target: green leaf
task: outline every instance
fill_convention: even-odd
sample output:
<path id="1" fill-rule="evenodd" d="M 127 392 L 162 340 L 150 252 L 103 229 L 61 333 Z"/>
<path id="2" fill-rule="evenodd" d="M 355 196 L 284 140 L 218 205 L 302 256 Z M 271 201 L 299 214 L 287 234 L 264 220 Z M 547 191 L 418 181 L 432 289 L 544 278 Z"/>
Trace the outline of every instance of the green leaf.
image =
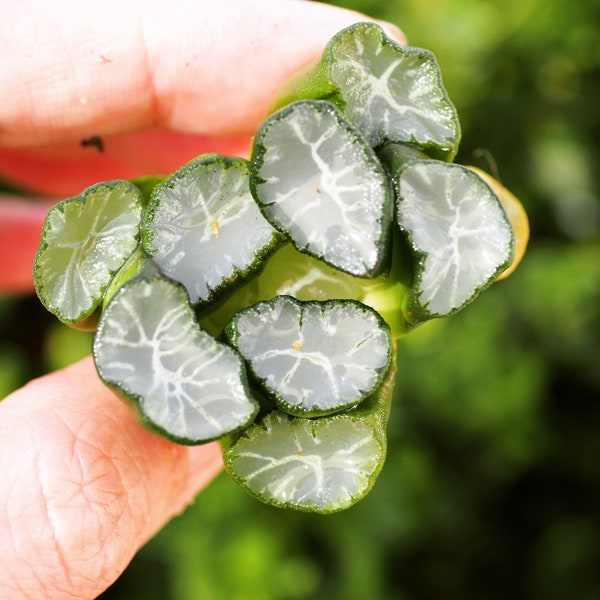
<path id="1" fill-rule="evenodd" d="M 269 300 L 280 295 L 288 295 L 300 300 L 320 300 L 348 298 L 362 301 L 364 282 L 374 282 L 379 280 L 368 280 L 351 276 L 329 266 L 323 262 L 306 254 L 298 252 L 291 244 L 285 244 L 269 258 L 264 268 L 253 278 L 249 280 L 219 301 L 213 304 L 200 314 L 200 321 L 205 329 L 218 336 L 235 314 L 248 307 L 261 301 Z"/>
<path id="2" fill-rule="evenodd" d="M 409 315 L 413 322 L 419 322 L 428 318 L 445 316 L 460 310 L 495 280 L 498 275 L 513 261 L 514 237 L 512 228 L 500 201 L 488 185 L 474 172 L 459 165 L 429 160 L 414 160 L 406 163 L 393 175 L 397 194 L 397 221 L 414 254 L 416 270 L 409 303 Z"/>
<path id="3" fill-rule="evenodd" d="M 207 305 L 223 290 L 236 284 L 261 267 L 263 260 L 278 244 L 281 237 L 263 217 L 249 190 L 248 162 L 242 159 L 213 154 L 200 156 L 171 175 L 162 183 L 155 187 L 144 218 L 143 229 L 143 247 L 167 276 L 182 283 L 186 288 L 193 304 Z"/>
<path id="4" fill-rule="evenodd" d="M 247 492 L 264 502 L 280 507 L 320 513 L 329 513 L 345 509 L 363 498 L 372 487 L 385 461 L 386 447 L 385 427 L 393 392 L 395 368 L 390 368 L 384 383 L 377 392 L 355 409 L 327 417 L 312 419 L 293 417 L 281 411 L 274 411 L 247 429 L 224 453 L 225 466 L 232 478 Z"/>
<path id="5" fill-rule="evenodd" d="M 389 238 L 392 215 L 391 189 L 387 175 L 373 151 L 359 132 L 350 125 L 330 103 L 319 101 L 296 102 L 273 115 L 261 126 L 255 137 L 252 159 L 251 189 L 266 218 L 277 228 L 288 236 L 296 248 L 320 259 L 338 269 L 356 276 L 375 277 L 387 266 Z"/>
<path id="6" fill-rule="evenodd" d="M 391 354 L 391 337 L 389 327 L 374 310 L 352 300 L 337 300 L 325 302 L 300 302 L 288 296 L 279 296 L 270 301 L 259 303 L 237 314 L 225 329 L 229 342 L 245 357 L 251 371 L 280 408 L 293 415 L 315 417 L 334 413 L 356 405 L 377 388 L 388 368 Z"/>
<path id="7" fill-rule="evenodd" d="M 341 31 L 330 40 L 321 58 L 313 67 L 298 74 L 280 92 L 275 105 L 280 107 L 299 99 L 325 99 L 335 104 L 354 125 L 360 129 L 373 147 L 377 147 L 388 141 L 413 143 L 435 158 L 451 160 L 457 151 L 460 140 L 460 126 L 456 110 L 444 88 L 439 67 L 433 54 L 426 49 L 402 46 L 388 37 L 380 27 L 372 23 L 357 23 Z"/>
<path id="8" fill-rule="evenodd" d="M 144 205 L 148 203 L 151 197 L 152 192 L 156 186 L 164 181 L 165 177 L 162 175 L 149 175 L 147 176 L 141 176 L 131 179 L 131 183 L 135 185 L 139 189 L 142 194 Z"/>
<path id="9" fill-rule="evenodd" d="M 34 266 L 34 281 L 37 293 L 44 306 L 62 321 L 70 325 L 85 327 L 90 325 L 91 318 L 102 302 L 104 293 L 114 274 L 123 264 L 138 244 L 142 205 L 141 193 L 136 187 L 126 181 L 117 180 L 98 184 L 88 188 L 78 195 L 58 203 L 49 210 L 43 228 Z"/>
<path id="10" fill-rule="evenodd" d="M 287 244 L 276 252 L 269 260 L 264 268 L 256 279 L 257 295 L 255 302 L 259 300 L 267 300 L 279 295 L 288 295 L 300 300 L 323 300 L 348 298 L 357 300 L 361 300 L 363 286 L 372 281 L 356 277 L 340 271 L 307 254 L 298 252 L 291 244 Z"/>
<path id="11" fill-rule="evenodd" d="M 137 410 L 142 422 L 171 440 L 186 444 L 197 444 L 215 439 L 248 426 L 256 416 L 258 407 L 248 387 L 243 361 L 235 351 L 199 328 L 185 290 L 181 285 L 161 276 L 137 276 L 118 290 L 103 312 L 94 341 L 94 358 L 98 372 L 103 381 L 129 400 Z"/>

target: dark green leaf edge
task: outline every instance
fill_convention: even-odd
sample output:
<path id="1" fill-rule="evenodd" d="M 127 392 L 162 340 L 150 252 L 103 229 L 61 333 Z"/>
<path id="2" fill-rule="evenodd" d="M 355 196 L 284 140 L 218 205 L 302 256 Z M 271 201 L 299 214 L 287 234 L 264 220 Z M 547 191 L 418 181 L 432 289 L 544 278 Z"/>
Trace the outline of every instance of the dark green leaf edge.
<path id="1" fill-rule="evenodd" d="M 387 444 L 386 427 L 394 394 L 395 378 L 397 370 L 395 349 L 394 347 L 390 364 L 380 387 L 357 407 L 334 415 L 313 419 L 308 419 L 287 415 L 288 422 L 303 421 L 313 430 L 318 427 L 319 423 L 346 420 L 366 423 L 373 431 L 380 450 L 376 468 L 370 475 L 368 484 L 360 493 L 353 496 L 347 505 L 338 506 L 332 509 L 322 509 L 310 503 L 302 504 L 290 501 L 280 503 L 256 493 L 249 488 L 244 478 L 236 473 L 233 463 L 236 457 L 236 444 L 240 438 L 246 438 L 250 436 L 249 428 L 236 435 L 223 439 L 224 455 L 224 463 L 226 471 L 236 484 L 252 497 L 264 503 L 277 508 L 297 510 L 301 512 L 323 514 L 330 514 L 346 510 L 364 498 L 372 489 L 384 465 L 387 452 Z M 259 427 L 265 428 L 264 421 L 266 415 L 254 423 L 250 428 Z"/>
<path id="2" fill-rule="evenodd" d="M 353 273 L 345 270 L 325 260 L 322 255 L 311 251 L 306 247 L 301 247 L 297 245 L 286 229 L 272 219 L 265 210 L 266 203 L 262 200 L 256 187 L 267 182 L 259 174 L 267 150 L 265 146 L 264 139 L 268 130 L 274 122 L 287 118 L 288 114 L 294 111 L 296 105 L 300 103 L 312 105 L 319 110 L 330 112 L 342 127 L 347 130 L 363 150 L 366 161 L 383 179 L 390 180 L 387 172 L 379 160 L 375 152 L 361 132 L 342 116 L 340 111 L 330 102 L 323 100 L 313 100 L 307 99 L 291 103 L 269 116 L 261 125 L 255 135 L 251 152 L 250 189 L 253 197 L 266 220 L 286 238 L 294 247 L 298 251 L 319 260 L 337 270 L 361 279 L 373 279 L 385 273 L 389 269 L 390 257 L 390 242 L 393 214 L 393 196 L 391 185 L 387 186 L 388 192 L 384 199 L 384 209 L 378 221 L 382 224 L 382 234 L 375 244 L 379 257 L 376 265 L 362 274 Z"/>
<path id="3" fill-rule="evenodd" d="M 427 254 L 421 251 L 414 243 L 410 231 L 405 228 L 398 221 L 396 209 L 395 223 L 403 245 L 413 257 L 414 271 L 408 299 L 406 315 L 407 321 L 412 328 L 431 319 L 449 317 L 461 311 L 474 301 L 480 294 L 491 286 L 502 272 L 512 263 L 514 256 L 514 234 L 511 241 L 511 251 L 508 258 L 494 271 L 485 284 L 478 287 L 471 296 L 460 305 L 444 314 L 435 313 L 428 310 L 427 304 L 422 304 L 419 299 L 419 290 L 424 270 L 424 264 Z M 499 198 L 489 185 L 474 173 L 465 167 L 456 163 L 446 165 L 452 168 L 461 169 L 479 185 L 483 184 L 489 191 L 491 195 L 495 198 L 508 226 L 512 232 L 512 227 L 505 210 Z M 444 161 L 413 159 L 405 161 L 397 172 L 391 174 L 393 180 L 397 206 L 400 201 L 399 182 L 403 170 L 411 164 L 418 162 L 437 164 Z"/>
<path id="4" fill-rule="evenodd" d="M 251 168 L 249 161 L 239 157 L 226 156 L 213 153 L 208 153 L 196 157 L 166 177 L 152 187 L 151 195 L 142 218 L 141 233 L 142 247 L 147 257 L 152 259 L 152 254 L 148 249 L 154 235 L 149 229 L 149 224 L 153 219 L 153 215 L 156 207 L 161 201 L 160 195 L 163 188 L 173 189 L 178 183 L 182 179 L 197 168 L 218 161 L 227 168 L 243 166 L 250 176 Z M 271 237 L 271 242 L 260 249 L 254 254 L 254 259 L 245 270 L 234 268 L 231 276 L 223 278 L 218 286 L 211 288 L 207 298 L 192 305 L 196 308 L 201 309 L 209 308 L 212 303 L 221 299 L 227 294 L 246 282 L 250 278 L 260 273 L 269 257 L 289 240 L 276 229 Z"/>
<path id="5" fill-rule="evenodd" d="M 392 353 L 392 339 L 390 327 L 376 310 L 358 301 L 350 299 L 316 300 L 301 301 L 291 296 L 281 295 L 270 300 L 259 302 L 242 310 L 236 314 L 226 326 L 223 333 L 226 340 L 245 360 L 247 371 L 252 381 L 266 398 L 272 402 L 285 413 L 293 416 L 305 418 L 318 418 L 343 412 L 359 405 L 368 397 L 375 393 L 382 383 L 389 369 Z M 238 342 L 240 335 L 238 328 L 238 321 L 246 314 L 259 311 L 264 307 L 272 306 L 278 298 L 285 298 L 298 307 L 301 316 L 299 326 L 301 326 L 304 311 L 307 306 L 315 306 L 323 313 L 330 308 L 342 305 L 351 306 L 356 310 L 374 316 L 380 329 L 384 331 L 389 342 L 386 365 L 379 369 L 374 369 L 377 376 L 372 388 L 362 395 L 360 399 L 332 409 L 322 410 L 317 409 L 305 410 L 291 404 L 276 390 L 270 387 L 265 378 L 260 377 L 253 368 L 251 361 L 242 354 L 239 350 Z"/>
<path id="6" fill-rule="evenodd" d="M 56 307 L 49 301 L 45 292 L 44 274 L 40 264 L 43 255 L 49 247 L 46 238 L 46 233 L 49 223 L 55 212 L 60 212 L 64 213 L 65 207 L 72 203 L 84 203 L 89 194 L 103 188 L 112 189 L 120 185 L 130 188 L 138 196 L 140 209 L 140 225 L 141 223 L 141 210 L 143 206 L 143 199 L 141 191 L 130 181 L 117 179 L 99 182 L 88 187 L 78 194 L 63 200 L 54 205 L 48 210 L 42 228 L 41 239 L 34 259 L 33 276 L 35 292 L 43 306 L 63 323 L 74 328 L 86 331 L 94 331 L 101 313 L 101 308 L 104 298 L 104 293 L 111 283 L 112 278 L 103 286 L 102 293 L 93 303 L 80 311 L 77 316 L 71 319 L 64 319 L 60 313 L 60 308 Z M 116 274 L 122 266 L 112 271 L 112 277 Z M 139 243 L 140 235 L 138 231 L 137 239 Z M 124 257 L 123 263 L 124 265 L 128 257 Z"/>
<path id="7" fill-rule="evenodd" d="M 447 148 L 433 142 L 423 142 L 412 137 L 408 139 L 387 137 L 374 147 L 378 148 L 388 142 L 399 143 L 407 143 L 415 145 L 432 158 L 449 162 L 453 160 L 458 150 L 461 138 L 461 128 L 457 111 L 444 86 L 441 70 L 435 56 L 430 50 L 418 47 L 404 46 L 389 37 L 379 25 L 369 22 L 358 22 L 337 32 L 328 42 L 321 56 L 315 64 L 296 74 L 285 84 L 277 95 L 270 113 L 296 101 L 306 99 L 324 100 L 334 104 L 345 116 L 347 102 L 340 88 L 334 83 L 330 73 L 331 65 L 336 63 L 335 48 L 339 45 L 346 44 L 349 37 L 373 33 L 379 37 L 382 46 L 389 46 L 400 55 L 417 57 L 431 61 L 436 78 L 436 84 L 440 91 L 440 97 L 447 109 L 452 115 L 452 120 L 455 126 L 454 137 L 448 139 Z"/>
<path id="8" fill-rule="evenodd" d="M 93 358 L 97 373 L 104 384 L 115 392 L 131 409 L 139 423 L 147 429 L 170 441 L 183 445 L 201 445 L 213 441 L 224 439 L 243 431 L 253 423 L 260 410 L 259 403 L 254 399 L 255 409 L 248 421 L 231 430 L 216 437 L 197 439 L 181 437 L 169 432 L 147 416 L 143 409 L 143 397 L 129 390 L 124 386 L 112 380 L 104 373 L 97 356 L 96 341 L 102 334 L 105 313 L 103 312 L 98 324 L 92 352 Z M 166 280 L 179 290 L 189 309 L 190 317 L 197 327 L 202 329 L 190 302 L 187 291 L 183 285 L 161 273 L 150 261 L 141 273 L 128 280 L 114 294 L 107 306 L 113 302 L 117 302 L 120 295 L 124 293 L 128 287 L 142 280 L 148 282 L 157 279 Z M 240 370 L 239 369 L 240 380 L 248 398 L 254 398 L 254 393 L 249 381 L 243 358 L 235 348 L 228 346 L 239 358 Z"/>

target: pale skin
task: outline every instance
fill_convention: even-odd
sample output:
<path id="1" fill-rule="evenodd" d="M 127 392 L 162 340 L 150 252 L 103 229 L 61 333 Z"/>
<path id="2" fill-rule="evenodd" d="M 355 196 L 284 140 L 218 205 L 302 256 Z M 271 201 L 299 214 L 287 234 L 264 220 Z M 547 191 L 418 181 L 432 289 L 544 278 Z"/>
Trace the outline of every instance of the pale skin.
<path id="1" fill-rule="evenodd" d="M 273 93 L 286 78 L 317 57 L 328 39 L 338 30 L 365 17 L 352 12 L 299 0 L 170 0 L 166 2 L 129 2 L 105 0 L 101 3 L 23 0 L 0 5 L 0 115 L 0 178 L 36 197 L 36 202 L 0 198 L 0 294 L 32 294 L 31 268 L 43 218 L 51 202 L 77 193 L 96 181 L 172 171 L 203 151 L 246 156 L 251 134 L 263 119 Z M 174 515 L 180 513 L 223 467 L 217 443 L 191 448 L 170 443 L 139 427 L 128 407 L 99 381 L 90 357 L 68 368 L 35 380 L 0 402 L 0 598 L 90 599 L 99 596 L 121 573 L 138 549 Z M 393 37 L 404 42 L 402 34 L 392 25 L 382 24 Z M 99 135 L 104 149 L 80 142 Z"/>

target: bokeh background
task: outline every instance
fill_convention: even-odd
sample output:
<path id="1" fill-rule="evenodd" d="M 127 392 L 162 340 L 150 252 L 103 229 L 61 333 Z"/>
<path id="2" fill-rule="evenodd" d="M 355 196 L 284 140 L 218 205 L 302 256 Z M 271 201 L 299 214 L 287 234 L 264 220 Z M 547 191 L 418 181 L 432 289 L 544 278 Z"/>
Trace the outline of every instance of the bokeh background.
<path id="1" fill-rule="evenodd" d="M 600 206 L 598 176 L 600 152 L 600 2 L 563 0 L 340 0 L 337 4 L 397 23 L 413 45 L 431 49 L 439 60 L 447 89 L 460 114 L 464 139 L 456 162 L 477 165 L 497 175 L 525 204 L 531 220 L 532 238 L 525 260 L 511 278 L 496 284 L 459 315 L 423 326 L 400 342 L 397 394 L 389 426 L 389 457 L 374 490 L 361 502 L 346 512 L 329 516 L 298 514 L 264 506 L 246 496 L 226 476 L 220 476 L 182 516 L 176 518 L 143 548 L 120 579 L 101 599 L 186 600 L 272 600 L 315 599 L 340 600 L 553 599 L 600 600 Z M 90 336 L 59 325 L 33 297 L 0 299 L 0 398 L 36 375 L 72 362 L 90 351 Z"/>

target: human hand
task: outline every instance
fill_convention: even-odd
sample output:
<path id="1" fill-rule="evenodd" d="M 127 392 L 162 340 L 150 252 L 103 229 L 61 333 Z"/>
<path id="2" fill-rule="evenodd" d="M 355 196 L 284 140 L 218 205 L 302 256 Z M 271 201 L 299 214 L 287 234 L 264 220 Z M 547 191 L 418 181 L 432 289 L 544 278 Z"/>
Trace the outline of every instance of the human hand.
<path id="1" fill-rule="evenodd" d="M 96 181 L 172 171 L 203 151 L 246 155 L 251 136 L 265 114 L 274 92 L 285 79 L 318 56 L 328 39 L 338 30 L 365 17 L 326 5 L 288 0 L 186 1 L 125 3 L 108 0 L 101 4 L 25 1 L 0 7 L 0 19 L 7 25 L 0 35 L 0 56 L 7 57 L 0 71 L 0 177 L 36 194 L 54 199 L 72 195 Z M 141 545 L 187 504 L 222 467 L 218 444 L 190 447 L 174 445 L 145 431 L 134 421 L 128 408 L 98 380 L 90 358 L 33 382 L 0 402 L 0 597 L 5 598 L 95 598 L 115 580 Z M 0 200 L 0 293 L 32 292 L 31 267 L 48 201 Z M 103 151 L 80 142 L 98 135 L 103 142 Z M 401 39 L 400 31 L 383 23 L 388 32 Z"/>

